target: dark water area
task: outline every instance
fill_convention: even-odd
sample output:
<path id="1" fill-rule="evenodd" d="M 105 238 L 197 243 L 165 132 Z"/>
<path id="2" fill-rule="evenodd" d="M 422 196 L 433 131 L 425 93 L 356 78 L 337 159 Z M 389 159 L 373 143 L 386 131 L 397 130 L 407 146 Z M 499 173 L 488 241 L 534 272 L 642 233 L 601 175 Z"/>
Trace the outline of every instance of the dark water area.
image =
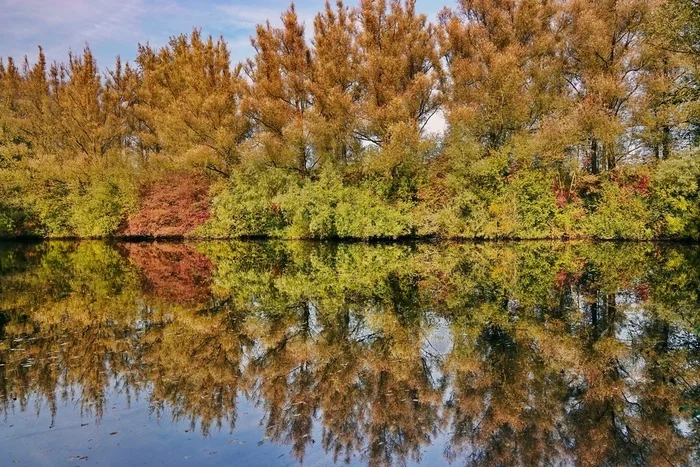
<path id="1" fill-rule="evenodd" d="M 0 243 L 0 465 L 549 465 L 697 465 L 700 461 L 700 246 L 645 243 L 518 243 L 365 245 L 296 242 L 117 243 L 89 242 Z"/>

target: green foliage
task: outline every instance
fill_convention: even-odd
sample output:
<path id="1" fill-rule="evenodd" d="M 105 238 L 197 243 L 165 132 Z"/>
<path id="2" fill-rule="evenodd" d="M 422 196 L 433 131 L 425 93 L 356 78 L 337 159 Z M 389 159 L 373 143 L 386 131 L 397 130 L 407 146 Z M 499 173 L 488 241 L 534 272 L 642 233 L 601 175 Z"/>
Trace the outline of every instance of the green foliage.
<path id="1" fill-rule="evenodd" d="M 391 139 L 388 143 L 379 147 L 370 147 L 364 155 L 363 177 L 371 182 L 373 189 L 384 199 L 390 200 L 411 202 L 416 200 L 419 189 L 424 184 L 426 162 L 435 156 L 438 141 L 430 137 L 422 138 L 407 124 L 395 124 L 390 127 Z"/>
<path id="2" fill-rule="evenodd" d="M 210 238 L 230 238 L 250 236 L 276 236 L 284 224 L 278 207 L 273 200 L 278 192 L 284 189 L 286 185 L 294 179 L 288 175 L 263 171 L 252 170 L 233 177 L 229 182 L 223 183 L 217 188 L 217 192 L 212 201 L 211 210 L 211 218 L 199 231 L 200 235 Z"/>
<path id="3" fill-rule="evenodd" d="M 395 238 L 410 235 L 413 231 L 408 213 L 408 205 L 400 203 L 393 206 L 389 204 L 368 185 L 360 186 L 345 186 L 340 178 L 334 172 L 323 172 L 318 181 L 308 181 L 293 187 L 286 193 L 276 198 L 283 213 L 286 225 L 284 236 L 291 238 L 357 238 L 362 239 L 385 238 Z"/>
<path id="4" fill-rule="evenodd" d="M 129 214 L 135 210 L 137 200 L 135 187 L 128 183 L 128 179 L 114 176 L 103 178 L 94 177 L 85 189 L 73 194 L 72 200 L 71 225 L 74 233 L 81 237 L 102 237 L 114 234 Z"/>
<path id="5" fill-rule="evenodd" d="M 255 236 L 326 239 L 331 238 L 354 238 L 361 239 L 396 238 L 413 234 L 410 213 L 410 205 L 406 203 L 389 204 L 374 192 L 370 186 L 346 186 L 337 174 L 331 171 L 324 171 L 317 180 L 301 180 L 292 176 L 280 177 L 270 177 L 270 172 L 249 172 L 248 177 L 236 177 L 231 182 L 220 187 L 212 202 L 212 217 L 199 231 L 200 235 L 211 238 L 221 238 Z"/>
<path id="6" fill-rule="evenodd" d="M 515 180 L 509 187 L 513 192 L 518 208 L 517 224 L 514 230 L 515 236 L 522 238 L 549 238 L 558 233 L 555 224 L 555 216 L 558 212 L 552 185 L 552 179 L 545 171 L 526 171 L 518 173 Z"/>
<path id="7" fill-rule="evenodd" d="M 444 160 L 438 163 L 447 166 L 441 180 L 429 179 L 428 185 L 443 185 L 442 189 L 434 193 L 429 193 L 426 198 L 426 208 L 423 212 L 422 221 L 422 232 L 447 237 L 482 238 L 492 238 L 509 235 L 512 231 L 511 223 L 517 213 L 513 205 L 504 197 L 506 186 L 505 176 L 508 172 L 508 160 L 506 151 L 485 154 L 483 149 L 462 126 L 453 128 L 445 149 Z"/>
<path id="8" fill-rule="evenodd" d="M 506 237 L 527 239 L 552 238 L 581 235 L 574 226 L 583 213 L 577 199 L 557 196 L 555 172 L 541 167 L 533 167 L 538 152 L 527 144 L 513 144 L 484 152 L 483 148 L 475 142 L 464 128 L 453 129 L 452 138 L 445 149 L 445 160 L 440 162 L 450 168 L 444 176 L 431 178 L 427 184 L 439 187 L 437 191 L 428 188 L 424 206 L 420 211 L 422 232 L 445 237 L 480 238 L 492 239 Z"/>
<path id="9" fill-rule="evenodd" d="M 585 225 L 586 233 L 593 237 L 601 239 L 628 239 L 643 240 L 652 238 L 654 233 L 651 227 L 651 214 L 647 202 L 647 196 L 638 188 L 627 184 L 620 180 L 604 178 L 601 184 L 598 200 L 593 211 L 587 216 Z"/>
<path id="10" fill-rule="evenodd" d="M 284 235 L 293 238 L 332 238 L 337 236 L 336 223 L 336 209 L 343 196 L 342 181 L 336 176 L 324 172 L 317 182 L 309 182 L 294 186 L 287 192 L 277 198 L 287 226 Z"/>
<path id="11" fill-rule="evenodd" d="M 700 238 L 700 155 L 696 150 L 695 153 L 688 153 L 683 156 L 663 161 L 658 164 L 652 186 L 652 201 L 651 208 L 657 219 L 657 226 L 658 232 L 662 237 L 681 238 Z"/>
<path id="12" fill-rule="evenodd" d="M 5 238 L 12 237 L 15 233 L 15 225 L 13 219 L 9 216 L 5 207 L 0 205 L 0 238 Z"/>
<path id="13" fill-rule="evenodd" d="M 38 230 L 42 235 L 49 237 L 56 237 L 71 236 L 73 233 L 71 227 L 71 208 L 70 199 L 72 190 L 68 183 L 62 180 L 45 180 L 38 188 L 27 200 L 33 211 L 36 212 L 39 223 Z"/>
<path id="14" fill-rule="evenodd" d="M 411 204 L 401 202 L 391 205 L 383 201 L 368 187 L 349 187 L 344 190 L 345 199 L 340 201 L 336 208 L 336 233 L 339 238 L 355 238 L 364 239 L 397 238 L 412 235 L 415 231 L 414 223 L 411 216 Z"/>
<path id="15" fill-rule="evenodd" d="M 68 167 L 62 172 L 49 171 L 34 167 L 30 172 L 30 178 L 21 183 L 31 184 L 35 189 L 21 201 L 21 206 L 30 211 L 36 219 L 36 227 L 28 233 L 36 233 L 49 237 L 102 237 L 114 234 L 130 213 L 136 209 L 138 200 L 137 183 L 128 172 L 127 168 L 115 164 L 110 168 L 96 167 L 86 167 L 78 174 Z M 83 178 L 86 172 L 88 177 Z M 19 200 L 14 201 L 19 204 Z"/>
<path id="16" fill-rule="evenodd" d="M 30 223 L 22 203 L 18 196 L 18 189 L 15 178 L 9 176 L 9 171 L 0 169 L 0 238 L 10 238 L 19 235 L 30 233 L 25 230 L 29 228 Z"/>

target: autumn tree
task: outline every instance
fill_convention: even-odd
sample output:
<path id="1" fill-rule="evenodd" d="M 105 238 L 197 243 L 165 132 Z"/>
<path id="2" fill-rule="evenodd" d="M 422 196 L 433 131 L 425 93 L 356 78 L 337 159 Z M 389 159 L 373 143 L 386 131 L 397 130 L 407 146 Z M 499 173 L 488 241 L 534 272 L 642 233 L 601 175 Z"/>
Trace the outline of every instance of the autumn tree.
<path id="1" fill-rule="evenodd" d="M 21 76 L 13 60 L 9 58 L 6 65 L 0 58 L 0 212 L 0 237 L 10 237 L 17 232 L 17 224 L 14 213 L 16 196 L 17 184 L 15 177 L 15 171 L 19 162 L 30 154 L 30 147 L 21 130 L 20 123 L 20 116 L 18 111 L 20 96 Z"/>
<path id="2" fill-rule="evenodd" d="M 137 122 L 134 116 L 134 109 L 138 102 L 138 90 L 140 79 L 137 71 L 128 63 L 122 64 L 121 58 L 117 57 L 114 67 L 105 73 L 104 90 L 102 102 L 103 111 L 107 113 L 106 125 L 118 140 L 114 146 L 123 151 L 123 155 L 128 159 L 132 152 L 138 152 L 138 143 L 133 136 L 136 130 Z"/>
<path id="3" fill-rule="evenodd" d="M 56 143 L 52 149 L 63 157 L 71 158 L 77 156 L 91 162 L 99 161 L 112 147 L 117 147 L 120 141 L 118 132 L 108 124 L 109 116 L 102 105 L 104 89 L 94 56 L 87 45 L 81 55 L 69 54 L 68 65 L 54 63 L 50 68 L 49 75 L 50 113 L 55 125 L 53 138 Z"/>
<path id="4" fill-rule="evenodd" d="M 250 133 L 249 121 L 241 112 L 241 101 L 245 85 L 240 76 L 240 67 L 231 69 L 230 53 L 222 37 L 216 41 L 210 36 L 205 40 L 196 28 L 191 34 L 172 37 L 167 45 L 160 49 L 154 49 L 148 45 L 139 47 L 139 54 L 136 60 L 141 75 L 135 107 L 135 123 L 146 152 L 160 152 L 178 165 L 191 165 L 201 167 L 225 175 L 241 160 L 240 145 Z"/>
<path id="5" fill-rule="evenodd" d="M 414 0 L 364 0 L 358 7 L 358 32 L 357 45 L 360 94 L 356 134 L 365 148 L 365 177 L 376 180 L 374 188 L 382 198 L 412 203 L 416 202 L 419 188 L 423 184 L 425 163 L 434 156 L 437 146 L 435 140 L 424 132 L 427 123 L 440 109 L 443 100 L 440 85 L 444 75 L 438 52 L 437 31 L 424 14 L 417 13 Z"/>
<path id="6" fill-rule="evenodd" d="M 361 154 L 361 143 L 357 135 L 360 90 L 357 57 L 357 13 L 338 0 L 335 11 L 327 1 L 324 12 L 317 14 L 314 20 L 313 57 L 315 65 L 313 69 L 312 87 L 315 115 L 313 119 L 312 137 L 317 151 L 320 157 L 329 159 L 335 164 L 341 166 L 357 160 Z"/>
<path id="7" fill-rule="evenodd" d="M 650 61 L 657 66 L 652 71 L 654 80 L 646 91 L 649 101 L 648 112 L 655 116 L 659 114 L 666 119 L 655 125 L 660 130 L 652 134 L 657 136 L 652 142 L 658 144 L 654 149 L 654 154 L 666 157 L 672 152 L 674 144 L 687 145 L 694 145 L 700 137 L 700 71 L 700 4 L 694 0 L 669 0 L 661 2 L 655 10 L 647 26 L 651 44 L 647 49 Z"/>
<path id="8" fill-rule="evenodd" d="M 643 39 L 644 25 L 650 14 L 652 3 L 642 0 L 608 0 L 601 2 L 589 0 L 571 0 L 566 6 L 568 24 L 566 48 L 567 66 L 565 72 L 574 104 L 573 117 L 577 130 L 588 146 L 585 152 L 585 165 L 591 173 L 596 174 L 601 171 L 613 169 L 622 161 L 635 154 L 635 145 L 631 136 L 632 107 L 641 94 L 642 72 L 644 58 L 640 52 L 640 44 Z"/>
<path id="9" fill-rule="evenodd" d="M 436 30 L 424 14 L 416 13 L 415 0 L 362 0 L 358 10 L 358 18 L 360 29 L 357 41 L 359 76 L 361 91 L 360 125 L 357 131 L 358 137 L 364 141 L 381 147 L 387 145 L 400 124 L 409 131 L 417 134 L 422 131 L 430 118 L 439 110 L 442 100 L 439 84 L 443 76 L 438 53 Z"/>
<path id="10" fill-rule="evenodd" d="M 21 96 L 22 77 L 13 59 L 9 58 L 6 65 L 0 60 L 0 168 L 7 167 L 28 152 L 27 140 L 23 137 L 20 126 L 21 113 L 19 109 Z"/>
<path id="11" fill-rule="evenodd" d="M 441 49 L 449 68 L 451 79 L 448 88 L 448 120 L 453 127 L 462 127 L 487 149 L 497 149 L 519 132 L 534 132 L 542 126 L 543 122 L 559 105 L 563 86 L 559 3 L 554 1 L 518 0 L 461 0 L 455 10 L 445 9 L 440 14 L 442 30 Z"/>
<path id="12" fill-rule="evenodd" d="M 256 142 L 261 145 L 263 162 L 273 167 L 296 171 L 303 177 L 319 163 L 318 155 L 314 153 L 309 130 L 311 109 L 313 105 L 311 89 L 313 63 L 311 50 L 306 42 L 304 25 L 300 23 L 294 4 L 281 17 L 282 27 L 273 27 L 270 22 L 256 27 L 256 36 L 250 40 L 255 50 L 255 57 L 246 62 L 244 69 L 250 81 L 248 93 L 244 106 L 247 115 L 256 123 L 255 136 Z"/>

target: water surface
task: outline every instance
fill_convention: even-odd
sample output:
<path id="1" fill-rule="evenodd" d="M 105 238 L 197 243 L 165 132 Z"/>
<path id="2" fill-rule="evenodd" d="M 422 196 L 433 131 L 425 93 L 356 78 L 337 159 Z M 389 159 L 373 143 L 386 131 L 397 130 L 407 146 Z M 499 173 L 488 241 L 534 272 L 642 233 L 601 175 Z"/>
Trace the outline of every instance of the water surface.
<path id="1" fill-rule="evenodd" d="M 406 465 L 694 465 L 700 460 L 700 246 L 661 244 L 520 243 L 367 245 L 277 242 L 146 243 L 50 242 L 0 245 L 0 464 L 37 465 Z"/>

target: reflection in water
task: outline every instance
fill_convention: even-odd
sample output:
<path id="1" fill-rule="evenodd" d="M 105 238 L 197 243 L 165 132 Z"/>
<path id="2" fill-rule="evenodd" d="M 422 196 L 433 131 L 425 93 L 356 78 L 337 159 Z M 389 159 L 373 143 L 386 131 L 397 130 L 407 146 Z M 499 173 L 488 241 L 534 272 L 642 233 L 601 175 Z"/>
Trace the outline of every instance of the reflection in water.
<path id="1" fill-rule="evenodd" d="M 220 430 L 236 431 L 241 396 L 262 411 L 261 430 L 270 442 L 289 446 L 293 457 L 302 462 L 308 450 L 321 448 L 328 462 L 359 462 L 380 465 L 413 462 L 449 462 L 459 465 L 605 465 L 681 465 L 697 463 L 700 438 L 700 247 L 646 244 L 544 244 L 389 245 L 286 243 L 125 244 L 52 242 L 33 245 L 0 245 L 0 406 L 3 415 L 34 410 L 39 399 L 56 421 L 60 401 L 74 402 L 76 410 L 99 421 L 110 408 L 109 393 L 116 388 L 127 401 L 146 400 L 153 414 L 187 422 L 204 435 Z M 439 458 L 424 458 L 427 446 L 440 445 Z"/>

